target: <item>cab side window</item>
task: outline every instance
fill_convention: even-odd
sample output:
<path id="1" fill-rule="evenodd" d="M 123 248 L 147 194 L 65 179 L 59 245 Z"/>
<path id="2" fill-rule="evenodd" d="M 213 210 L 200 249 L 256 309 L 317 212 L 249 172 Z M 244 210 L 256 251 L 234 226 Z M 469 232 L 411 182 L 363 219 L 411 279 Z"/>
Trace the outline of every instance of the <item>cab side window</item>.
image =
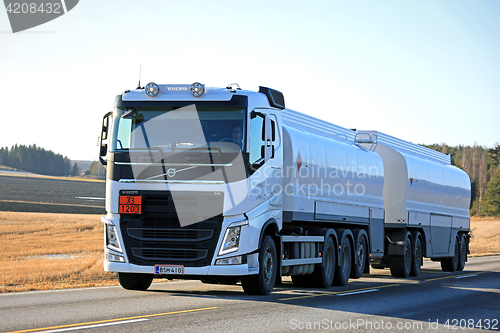
<path id="1" fill-rule="evenodd" d="M 250 122 L 250 126 L 251 130 L 250 137 L 250 143 L 249 160 L 250 164 L 253 164 L 262 158 L 261 150 L 265 143 L 265 138 L 263 134 L 265 129 L 264 124 L 265 118 L 261 117 L 262 116 L 256 115 Z"/>

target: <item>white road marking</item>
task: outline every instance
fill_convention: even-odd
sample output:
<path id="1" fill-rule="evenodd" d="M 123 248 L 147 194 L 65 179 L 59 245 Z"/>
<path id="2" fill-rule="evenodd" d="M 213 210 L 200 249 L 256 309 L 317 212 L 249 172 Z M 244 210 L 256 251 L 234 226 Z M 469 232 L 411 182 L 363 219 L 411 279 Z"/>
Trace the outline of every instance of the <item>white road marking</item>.
<path id="1" fill-rule="evenodd" d="M 105 198 L 97 197 L 74 197 L 78 199 L 93 200 L 105 200 Z"/>
<path id="2" fill-rule="evenodd" d="M 349 292 L 340 294 L 337 294 L 337 296 L 343 296 L 357 294 L 372 292 L 380 290 L 378 289 L 368 289 L 370 290 L 365 290 L 353 292 Z"/>
<path id="3" fill-rule="evenodd" d="M 40 331 L 38 332 L 49 333 L 64 332 L 69 331 L 80 330 L 84 329 L 101 327 L 108 326 L 125 324 L 144 321 L 148 321 L 150 319 L 142 318 L 140 319 L 128 320 L 124 321 L 107 323 L 82 326 L 67 328 L 51 330 L 47 331 Z"/>
<path id="4" fill-rule="evenodd" d="M 473 275 L 468 275 L 455 277 L 455 279 L 459 279 L 471 277 L 477 276 L 477 274 L 471 274 Z"/>
<path id="5" fill-rule="evenodd" d="M 64 289 L 42 290 L 27 291 L 19 292 L 12 292 L 0 293 L 0 297 L 10 296 L 23 295 L 33 295 L 45 293 L 71 292 L 78 291 L 94 290 L 111 289 L 113 288 L 118 289 L 124 289 L 119 285 L 114 286 L 102 286 L 90 287 L 70 288 Z M 171 284 L 176 284 L 189 283 L 194 281 L 186 280 L 181 280 L 179 281 L 153 282 L 152 287 L 156 285 Z"/>

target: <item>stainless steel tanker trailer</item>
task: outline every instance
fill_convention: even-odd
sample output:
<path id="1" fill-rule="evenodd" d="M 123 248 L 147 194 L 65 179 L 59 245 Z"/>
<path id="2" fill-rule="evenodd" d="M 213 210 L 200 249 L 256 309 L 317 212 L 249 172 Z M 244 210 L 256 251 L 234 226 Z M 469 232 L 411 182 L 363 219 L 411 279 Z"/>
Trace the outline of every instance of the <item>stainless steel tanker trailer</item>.
<path id="1" fill-rule="evenodd" d="M 101 134 L 100 159 L 107 169 L 105 231 L 105 270 L 118 273 L 119 282 L 125 289 L 146 290 L 154 278 L 198 279 L 206 283 L 236 284 L 241 281 L 244 291 L 250 294 L 269 294 L 280 276 L 291 276 L 294 285 L 327 288 L 332 285 L 343 285 L 369 271 L 371 266 L 378 268 L 389 267 L 392 275 L 398 277 L 418 276 L 424 256 L 440 262 L 444 271 L 462 270 L 467 260 L 470 226 L 470 180 L 466 173 L 450 164 L 450 156 L 374 131 L 359 131 L 347 129 L 286 108 L 282 93 L 261 86 L 258 91 L 241 90 L 237 84 L 222 88 L 210 88 L 198 83 L 190 85 L 158 85 L 150 82 L 146 87 L 124 92 L 115 98 L 114 110 L 105 115 Z"/>

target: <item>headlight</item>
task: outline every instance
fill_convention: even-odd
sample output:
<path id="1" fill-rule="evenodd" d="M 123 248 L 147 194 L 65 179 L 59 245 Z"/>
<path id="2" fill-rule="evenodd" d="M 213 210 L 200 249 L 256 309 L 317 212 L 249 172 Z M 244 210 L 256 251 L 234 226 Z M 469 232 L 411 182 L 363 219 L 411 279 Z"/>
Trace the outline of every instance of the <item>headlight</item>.
<path id="1" fill-rule="evenodd" d="M 241 229 L 240 225 L 235 227 L 231 227 L 226 230 L 226 233 L 224 237 L 221 249 L 219 252 L 219 255 L 223 255 L 229 253 L 234 252 L 238 250 L 239 243 L 240 237 Z"/>
<path id="2" fill-rule="evenodd" d="M 116 230 L 115 226 L 111 225 L 112 224 L 107 224 L 106 227 L 106 232 L 107 246 L 110 248 L 119 252 L 122 252 L 121 249 Z"/>

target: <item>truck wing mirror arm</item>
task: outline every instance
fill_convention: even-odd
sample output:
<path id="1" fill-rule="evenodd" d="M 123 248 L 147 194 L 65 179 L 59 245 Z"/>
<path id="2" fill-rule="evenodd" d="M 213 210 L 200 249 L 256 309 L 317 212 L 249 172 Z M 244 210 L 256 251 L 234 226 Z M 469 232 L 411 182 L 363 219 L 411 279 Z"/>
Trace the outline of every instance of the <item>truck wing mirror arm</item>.
<path id="1" fill-rule="evenodd" d="M 266 117 L 265 114 L 262 113 L 254 110 L 250 112 L 250 118 L 253 119 L 257 117 L 258 116 L 262 118 L 265 118 Z"/>

